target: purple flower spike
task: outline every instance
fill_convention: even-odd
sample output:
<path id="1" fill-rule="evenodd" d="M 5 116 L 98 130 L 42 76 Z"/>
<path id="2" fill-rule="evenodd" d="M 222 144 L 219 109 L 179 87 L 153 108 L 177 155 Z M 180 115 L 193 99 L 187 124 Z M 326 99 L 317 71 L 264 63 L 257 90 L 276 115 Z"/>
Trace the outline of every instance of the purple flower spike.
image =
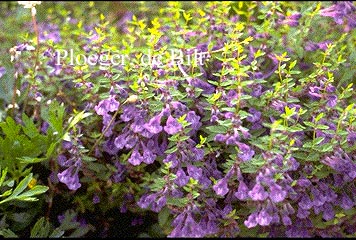
<path id="1" fill-rule="evenodd" d="M 167 120 L 166 125 L 164 128 L 164 129 L 168 134 L 173 135 L 177 133 L 181 130 L 182 130 L 182 125 L 174 118 L 170 115 Z"/>

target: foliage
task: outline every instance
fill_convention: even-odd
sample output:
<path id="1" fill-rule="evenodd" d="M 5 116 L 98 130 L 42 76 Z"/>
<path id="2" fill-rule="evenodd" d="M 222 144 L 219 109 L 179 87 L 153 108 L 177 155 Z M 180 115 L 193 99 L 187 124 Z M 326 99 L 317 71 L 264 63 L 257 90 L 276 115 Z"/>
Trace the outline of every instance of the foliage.
<path id="1" fill-rule="evenodd" d="M 355 237 L 356 169 L 355 73 L 356 5 L 352 2 L 215 2 L 144 2 L 138 3 L 60 2 L 26 3 L 24 7 L 14 2 L 0 3 L 2 20 L 0 38 L 5 40 L 0 61 L 0 123 L 1 211 L 0 234 L 5 237 L 128 237 Z"/>

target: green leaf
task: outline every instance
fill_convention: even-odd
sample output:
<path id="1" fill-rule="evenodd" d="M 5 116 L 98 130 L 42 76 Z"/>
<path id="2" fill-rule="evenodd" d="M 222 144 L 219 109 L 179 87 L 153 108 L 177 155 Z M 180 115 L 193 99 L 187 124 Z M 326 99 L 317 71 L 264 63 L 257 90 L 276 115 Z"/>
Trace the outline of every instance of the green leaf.
<path id="1" fill-rule="evenodd" d="M 176 152 L 178 150 L 176 145 L 175 147 L 174 145 L 174 147 L 169 149 L 165 151 L 166 154 L 170 154 Z"/>
<path id="2" fill-rule="evenodd" d="M 316 127 L 317 129 L 328 130 L 329 128 L 329 126 L 320 124 L 317 124 Z"/>
<path id="3" fill-rule="evenodd" d="M 58 133 L 60 137 L 62 137 L 64 129 L 63 128 L 63 121 L 65 110 L 65 108 L 63 104 L 60 105 L 58 102 L 55 101 L 51 103 L 51 104 L 48 108 L 44 108 L 41 112 L 41 117 L 49 124 L 53 131 L 57 132 L 57 135 Z"/>
<path id="4" fill-rule="evenodd" d="M 48 159 L 46 158 L 35 158 L 24 156 L 25 157 L 21 157 L 15 158 L 18 160 L 24 163 L 35 163 L 42 162 Z"/>
<path id="5" fill-rule="evenodd" d="M 1 171 L 0 186 L 1 187 L 4 182 L 7 172 L 7 168 L 6 168 Z"/>
<path id="6" fill-rule="evenodd" d="M 31 173 L 23 179 L 17 186 L 10 197 L 14 197 L 18 196 L 21 192 L 23 192 L 32 179 L 32 175 L 34 174 Z"/>
<path id="7" fill-rule="evenodd" d="M 228 128 L 225 126 L 219 125 L 217 126 L 216 125 L 212 126 L 206 127 L 210 132 L 215 133 L 222 133 L 222 134 L 226 133 Z"/>
<path id="8" fill-rule="evenodd" d="M 0 230 L 0 235 L 1 235 L 6 238 L 19 238 L 19 236 L 18 236 L 13 232 L 9 229 L 2 229 L 4 230 Z"/>
<path id="9" fill-rule="evenodd" d="M 62 237 L 65 232 L 66 231 L 61 230 L 58 228 L 54 229 L 54 230 L 49 237 L 50 238 L 57 238 Z"/>
<path id="10" fill-rule="evenodd" d="M 49 158 L 52 154 L 54 152 L 55 148 L 58 143 L 59 142 L 53 142 L 53 144 L 52 142 L 47 150 L 46 154 L 46 158 Z"/>
<path id="11" fill-rule="evenodd" d="M 164 207 L 158 214 L 158 222 L 161 227 L 164 227 L 166 225 L 170 215 L 170 209 L 169 211 L 168 207 Z"/>
<path id="12" fill-rule="evenodd" d="M 34 226 L 31 230 L 30 238 L 37 237 L 48 237 L 50 229 L 50 225 L 48 221 L 46 221 L 44 217 L 42 217 L 36 222 Z"/>
<path id="13" fill-rule="evenodd" d="M 8 138 L 12 140 L 16 139 L 16 137 L 19 133 L 21 129 L 21 126 L 16 124 L 16 123 L 11 117 L 7 117 L 5 122 L 0 123 L 0 127 L 1 127 L 4 133 Z"/>
<path id="14" fill-rule="evenodd" d="M 93 114 L 91 113 L 85 113 L 85 111 L 81 111 L 83 112 L 79 112 L 72 120 L 70 118 L 69 123 L 70 121 L 68 128 L 69 129 L 73 128 L 76 124 L 85 118 Z"/>
<path id="15" fill-rule="evenodd" d="M 173 205 L 179 207 L 185 207 L 189 201 L 187 198 L 167 198 L 167 205 Z"/>
<path id="16" fill-rule="evenodd" d="M 9 196 L 12 192 L 12 189 L 10 189 L 4 192 L 4 193 L 0 195 L 0 197 L 5 197 Z"/>
<path id="17" fill-rule="evenodd" d="M 32 120 L 24 113 L 22 114 L 22 118 L 24 125 L 25 126 L 22 126 L 23 131 L 30 139 L 34 138 L 39 135 L 39 132 Z"/>
<path id="18" fill-rule="evenodd" d="M 324 137 L 317 137 L 319 138 L 315 138 L 313 141 L 313 144 L 316 145 L 320 144 L 324 139 Z"/>
<path id="19" fill-rule="evenodd" d="M 49 187 L 41 185 L 37 185 L 35 186 L 31 189 L 17 196 L 22 198 L 25 197 L 29 197 L 37 195 L 42 194 L 48 190 L 49 188 Z"/>

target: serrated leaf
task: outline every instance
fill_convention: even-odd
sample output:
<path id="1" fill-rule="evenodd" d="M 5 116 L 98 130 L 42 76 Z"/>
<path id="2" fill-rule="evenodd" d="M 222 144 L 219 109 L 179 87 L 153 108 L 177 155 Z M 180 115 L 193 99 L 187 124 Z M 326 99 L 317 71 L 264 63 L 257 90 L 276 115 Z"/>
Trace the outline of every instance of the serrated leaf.
<path id="1" fill-rule="evenodd" d="M 32 139 L 33 138 L 39 135 L 39 132 L 32 120 L 25 114 L 23 112 L 22 116 L 22 120 L 24 124 L 24 126 L 22 126 L 23 131 L 28 137 Z"/>
<path id="2" fill-rule="evenodd" d="M 21 129 L 21 126 L 16 124 L 16 123 L 11 117 L 7 117 L 5 122 L 0 123 L 0 127 L 1 127 L 4 133 L 9 139 L 14 140 L 19 133 Z"/>

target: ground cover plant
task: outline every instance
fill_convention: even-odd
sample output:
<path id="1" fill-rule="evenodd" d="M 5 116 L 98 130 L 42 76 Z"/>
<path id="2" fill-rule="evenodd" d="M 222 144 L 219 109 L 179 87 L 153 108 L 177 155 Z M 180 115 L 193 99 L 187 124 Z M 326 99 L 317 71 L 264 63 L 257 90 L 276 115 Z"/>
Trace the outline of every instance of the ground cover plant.
<path id="1" fill-rule="evenodd" d="M 50 2 L 0 2 L 0 53 L 0 235 L 7 237 L 356 237 L 356 130 L 355 85 L 356 39 L 356 4 L 350 1 L 330 2 L 260 2 L 256 1 L 242 2 Z"/>

